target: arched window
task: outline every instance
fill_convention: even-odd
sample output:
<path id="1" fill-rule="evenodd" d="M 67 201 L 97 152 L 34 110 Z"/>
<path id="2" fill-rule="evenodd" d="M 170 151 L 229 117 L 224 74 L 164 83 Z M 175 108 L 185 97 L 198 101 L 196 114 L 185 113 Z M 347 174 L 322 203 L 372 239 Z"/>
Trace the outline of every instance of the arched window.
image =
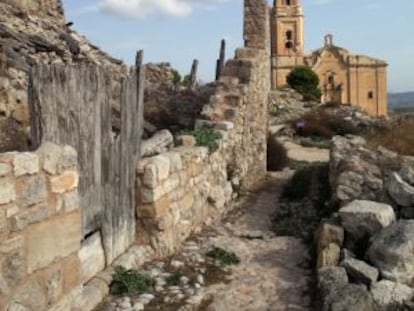
<path id="1" fill-rule="evenodd" d="M 286 42 L 285 47 L 288 49 L 292 49 L 293 47 L 293 43 L 291 41 L 287 41 L 289 42 Z"/>
<path id="2" fill-rule="evenodd" d="M 332 85 L 334 84 L 334 77 L 332 74 L 328 76 L 328 83 Z"/>
<path id="3" fill-rule="evenodd" d="M 371 90 L 369 93 L 368 91 L 368 99 L 373 99 L 374 98 L 374 94 Z"/>
<path id="4" fill-rule="evenodd" d="M 290 30 L 286 32 L 286 39 L 290 41 L 293 40 L 293 32 Z"/>
<path id="5" fill-rule="evenodd" d="M 291 1 L 292 0 L 286 0 L 285 3 L 288 7 L 289 6 L 292 4 Z"/>

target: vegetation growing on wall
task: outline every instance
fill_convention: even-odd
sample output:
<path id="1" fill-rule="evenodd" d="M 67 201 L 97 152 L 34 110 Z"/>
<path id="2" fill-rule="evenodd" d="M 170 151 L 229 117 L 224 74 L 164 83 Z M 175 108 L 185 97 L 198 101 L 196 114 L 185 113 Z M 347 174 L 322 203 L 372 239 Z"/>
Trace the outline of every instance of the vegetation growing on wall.
<path id="1" fill-rule="evenodd" d="M 110 288 L 112 295 L 131 295 L 141 293 L 152 292 L 155 284 L 155 280 L 151 277 L 147 275 L 141 274 L 136 270 L 132 269 L 128 270 L 123 267 L 119 266 L 115 268 L 115 273 L 112 275 L 113 279 Z"/>

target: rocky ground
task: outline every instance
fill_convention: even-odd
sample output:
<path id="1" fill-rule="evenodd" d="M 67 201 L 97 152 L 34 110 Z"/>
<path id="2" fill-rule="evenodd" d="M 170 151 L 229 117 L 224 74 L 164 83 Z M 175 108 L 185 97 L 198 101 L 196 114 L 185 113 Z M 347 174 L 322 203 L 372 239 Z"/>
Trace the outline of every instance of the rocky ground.
<path id="1" fill-rule="evenodd" d="M 144 266 L 141 272 L 151 275 L 156 281 L 154 291 L 140 295 L 120 297 L 111 296 L 97 310 L 101 311 L 142 310 L 185 311 L 190 310 L 205 311 L 264 311 L 313 310 L 313 297 L 315 289 L 311 256 L 309 249 L 303 240 L 290 236 L 279 236 L 275 235 L 273 219 L 279 207 L 278 201 L 283 188 L 292 176 L 293 171 L 288 170 L 278 173 L 271 173 L 263 189 L 252 195 L 221 223 L 207 228 L 192 237 L 183 245 L 182 250 L 172 257 L 163 261 L 156 261 Z M 219 248 L 237 256 L 240 263 L 226 266 L 220 257 L 212 258 L 207 255 L 210 251 Z"/>

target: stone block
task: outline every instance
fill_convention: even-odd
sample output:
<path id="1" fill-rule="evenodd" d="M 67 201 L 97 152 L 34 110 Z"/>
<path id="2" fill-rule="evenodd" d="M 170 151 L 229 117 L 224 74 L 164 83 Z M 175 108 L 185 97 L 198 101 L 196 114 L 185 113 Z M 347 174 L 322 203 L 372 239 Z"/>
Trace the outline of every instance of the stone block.
<path id="1" fill-rule="evenodd" d="M 379 272 L 377 268 L 373 267 L 362 261 L 353 258 L 349 258 L 345 260 L 340 264 L 346 269 L 349 276 L 353 281 L 358 283 L 362 283 L 369 286 L 378 280 Z"/>
<path id="2" fill-rule="evenodd" d="M 327 266 L 334 266 L 338 265 L 340 258 L 340 248 L 337 244 L 333 243 L 331 243 L 326 247 L 319 253 L 318 252 L 317 267 L 319 268 Z"/>
<path id="3" fill-rule="evenodd" d="M 68 293 L 64 295 L 64 297 L 54 306 L 47 311 L 67 311 L 69 310 L 74 311 L 87 310 L 82 308 L 81 303 L 82 291 L 82 287 L 78 286 Z"/>
<path id="4" fill-rule="evenodd" d="M 46 299 L 45 294 L 38 282 L 34 280 L 30 280 L 16 291 L 11 300 L 10 304 L 6 310 L 11 311 L 17 311 L 40 310 L 46 310 Z"/>
<path id="5" fill-rule="evenodd" d="M 356 200 L 348 204 L 339 210 L 339 214 L 341 218 L 342 224 L 345 229 L 353 238 L 357 239 L 369 237 L 373 235 L 382 229 L 388 227 L 397 220 L 393 208 L 390 206 L 385 204 L 369 201 Z"/>
<path id="6" fill-rule="evenodd" d="M 73 167 L 77 165 L 77 154 L 76 150 L 72 147 L 70 146 L 64 146 L 63 149 L 62 155 L 61 164 L 63 168 L 69 168 Z"/>
<path id="7" fill-rule="evenodd" d="M 105 256 L 101 239 L 100 231 L 91 236 L 85 241 L 82 244 L 81 248 L 79 252 L 79 257 L 81 265 L 82 279 L 83 284 L 90 280 L 94 276 L 105 268 Z"/>
<path id="8" fill-rule="evenodd" d="M 45 178 L 40 175 L 36 175 L 23 180 L 18 185 L 19 196 L 22 206 L 27 207 L 37 204 L 45 202 L 47 198 Z"/>
<path id="9" fill-rule="evenodd" d="M 80 205 L 79 200 L 79 196 L 78 191 L 75 190 L 64 194 L 63 197 L 63 207 L 66 213 L 67 212 L 71 212 L 79 209 Z"/>
<path id="10" fill-rule="evenodd" d="M 39 172 L 39 158 L 37 154 L 25 152 L 26 153 L 16 153 L 13 163 L 15 176 L 17 177 L 25 175 L 30 175 L 35 174 Z"/>
<path id="11" fill-rule="evenodd" d="M 317 248 L 318 252 L 322 251 L 323 249 L 329 245 L 329 244 L 334 243 L 341 247 L 344 241 L 344 229 L 340 226 L 335 224 L 329 223 L 324 223 L 319 226 L 319 227 L 316 234 L 317 241 Z"/>
<path id="12" fill-rule="evenodd" d="M 25 274 L 24 267 L 24 253 L 23 236 L 18 236 L 7 240 L 0 243 L 0 295 L 9 295 L 10 289 L 14 287 L 20 283 L 23 278 Z"/>
<path id="13" fill-rule="evenodd" d="M 186 146 L 191 147 L 196 146 L 196 140 L 194 136 L 190 135 L 181 135 L 176 137 L 176 142 L 177 146 Z"/>
<path id="14" fill-rule="evenodd" d="M 28 273 L 31 273 L 41 268 L 45 267 L 57 259 L 66 257 L 73 253 L 78 251 L 80 247 L 81 235 L 81 219 L 79 213 L 73 213 L 28 227 L 26 239 L 27 239 L 27 265 Z"/>
<path id="15" fill-rule="evenodd" d="M 48 269 L 42 273 L 40 278 L 43 283 L 46 290 L 46 302 L 49 307 L 55 304 L 62 296 L 64 290 L 63 287 L 63 274 L 61 270 L 59 265 Z"/>
<path id="16" fill-rule="evenodd" d="M 156 218 L 164 216 L 167 214 L 170 208 L 170 201 L 168 197 L 169 196 L 165 196 L 150 204 L 143 204 L 139 205 L 138 210 L 138 215 L 141 219 L 141 217 L 146 218 Z"/>
<path id="17" fill-rule="evenodd" d="M 14 185 L 12 182 L 6 179 L 2 178 L 0 178 L 0 205 L 9 203 L 15 201 L 16 197 L 16 195 Z"/>
<path id="18" fill-rule="evenodd" d="M 411 301 L 414 297 L 414 290 L 406 285 L 395 283 L 387 280 L 383 280 L 379 282 L 372 284 L 371 289 L 371 293 L 378 311 L 385 311 L 392 310 L 393 307 L 400 306 L 406 302 Z"/>
<path id="19" fill-rule="evenodd" d="M 12 169 L 10 165 L 4 163 L 0 163 L 0 177 L 6 176 L 8 174 L 12 171 Z"/>
<path id="20" fill-rule="evenodd" d="M 78 286 L 82 283 L 82 276 L 80 259 L 77 251 L 69 256 L 64 259 L 61 263 L 63 279 L 63 286 L 65 294 Z M 79 249 L 79 243 L 78 246 Z"/>
<path id="21" fill-rule="evenodd" d="M 50 174 L 56 174 L 60 171 L 60 167 L 59 167 L 62 156 L 62 148 L 55 144 L 46 142 L 41 147 L 40 152 L 43 156 L 43 169 Z"/>
<path id="22" fill-rule="evenodd" d="M 395 202 L 401 206 L 406 207 L 410 207 L 414 206 L 414 187 L 409 184 L 403 180 L 399 174 L 393 173 L 388 180 L 387 185 L 388 192 Z"/>
<path id="23" fill-rule="evenodd" d="M 40 222 L 49 218 L 49 210 L 47 206 L 45 205 L 38 205 L 40 206 L 33 207 L 21 213 L 16 214 L 10 218 L 11 228 L 14 231 L 20 231 L 27 227 L 28 225 Z"/>
<path id="24" fill-rule="evenodd" d="M 72 170 L 68 170 L 57 176 L 54 176 L 50 178 L 51 186 L 53 194 L 54 193 L 62 194 L 75 189 L 78 185 L 79 181 L 79 177 L 77 172 Z"/>

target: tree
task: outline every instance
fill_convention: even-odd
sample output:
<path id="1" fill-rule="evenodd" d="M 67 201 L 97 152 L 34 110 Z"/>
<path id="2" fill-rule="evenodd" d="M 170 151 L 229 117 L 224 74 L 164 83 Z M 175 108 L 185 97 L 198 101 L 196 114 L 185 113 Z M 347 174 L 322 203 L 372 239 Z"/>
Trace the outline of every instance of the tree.
<path id="1" fill-rule="evenodd" d="M 322 93 L 318 86 L 320 81 L 318 75 L 310 67 L 306 66 L 296 66 L 292 70 L 287 77 L 287 82 L 289 86 L 298 92 L 303 95 L 305 100 L 311 100 L 320 101 Z"/>
<path id="2" fill-rule="evenodd" d="M 173 83 L 175 86 L 179 86 L 180 85 L 182 81 L 182 77 L 180 73 L 175 69 L 171 69 L 171 73 L 173 74 Z"/>

